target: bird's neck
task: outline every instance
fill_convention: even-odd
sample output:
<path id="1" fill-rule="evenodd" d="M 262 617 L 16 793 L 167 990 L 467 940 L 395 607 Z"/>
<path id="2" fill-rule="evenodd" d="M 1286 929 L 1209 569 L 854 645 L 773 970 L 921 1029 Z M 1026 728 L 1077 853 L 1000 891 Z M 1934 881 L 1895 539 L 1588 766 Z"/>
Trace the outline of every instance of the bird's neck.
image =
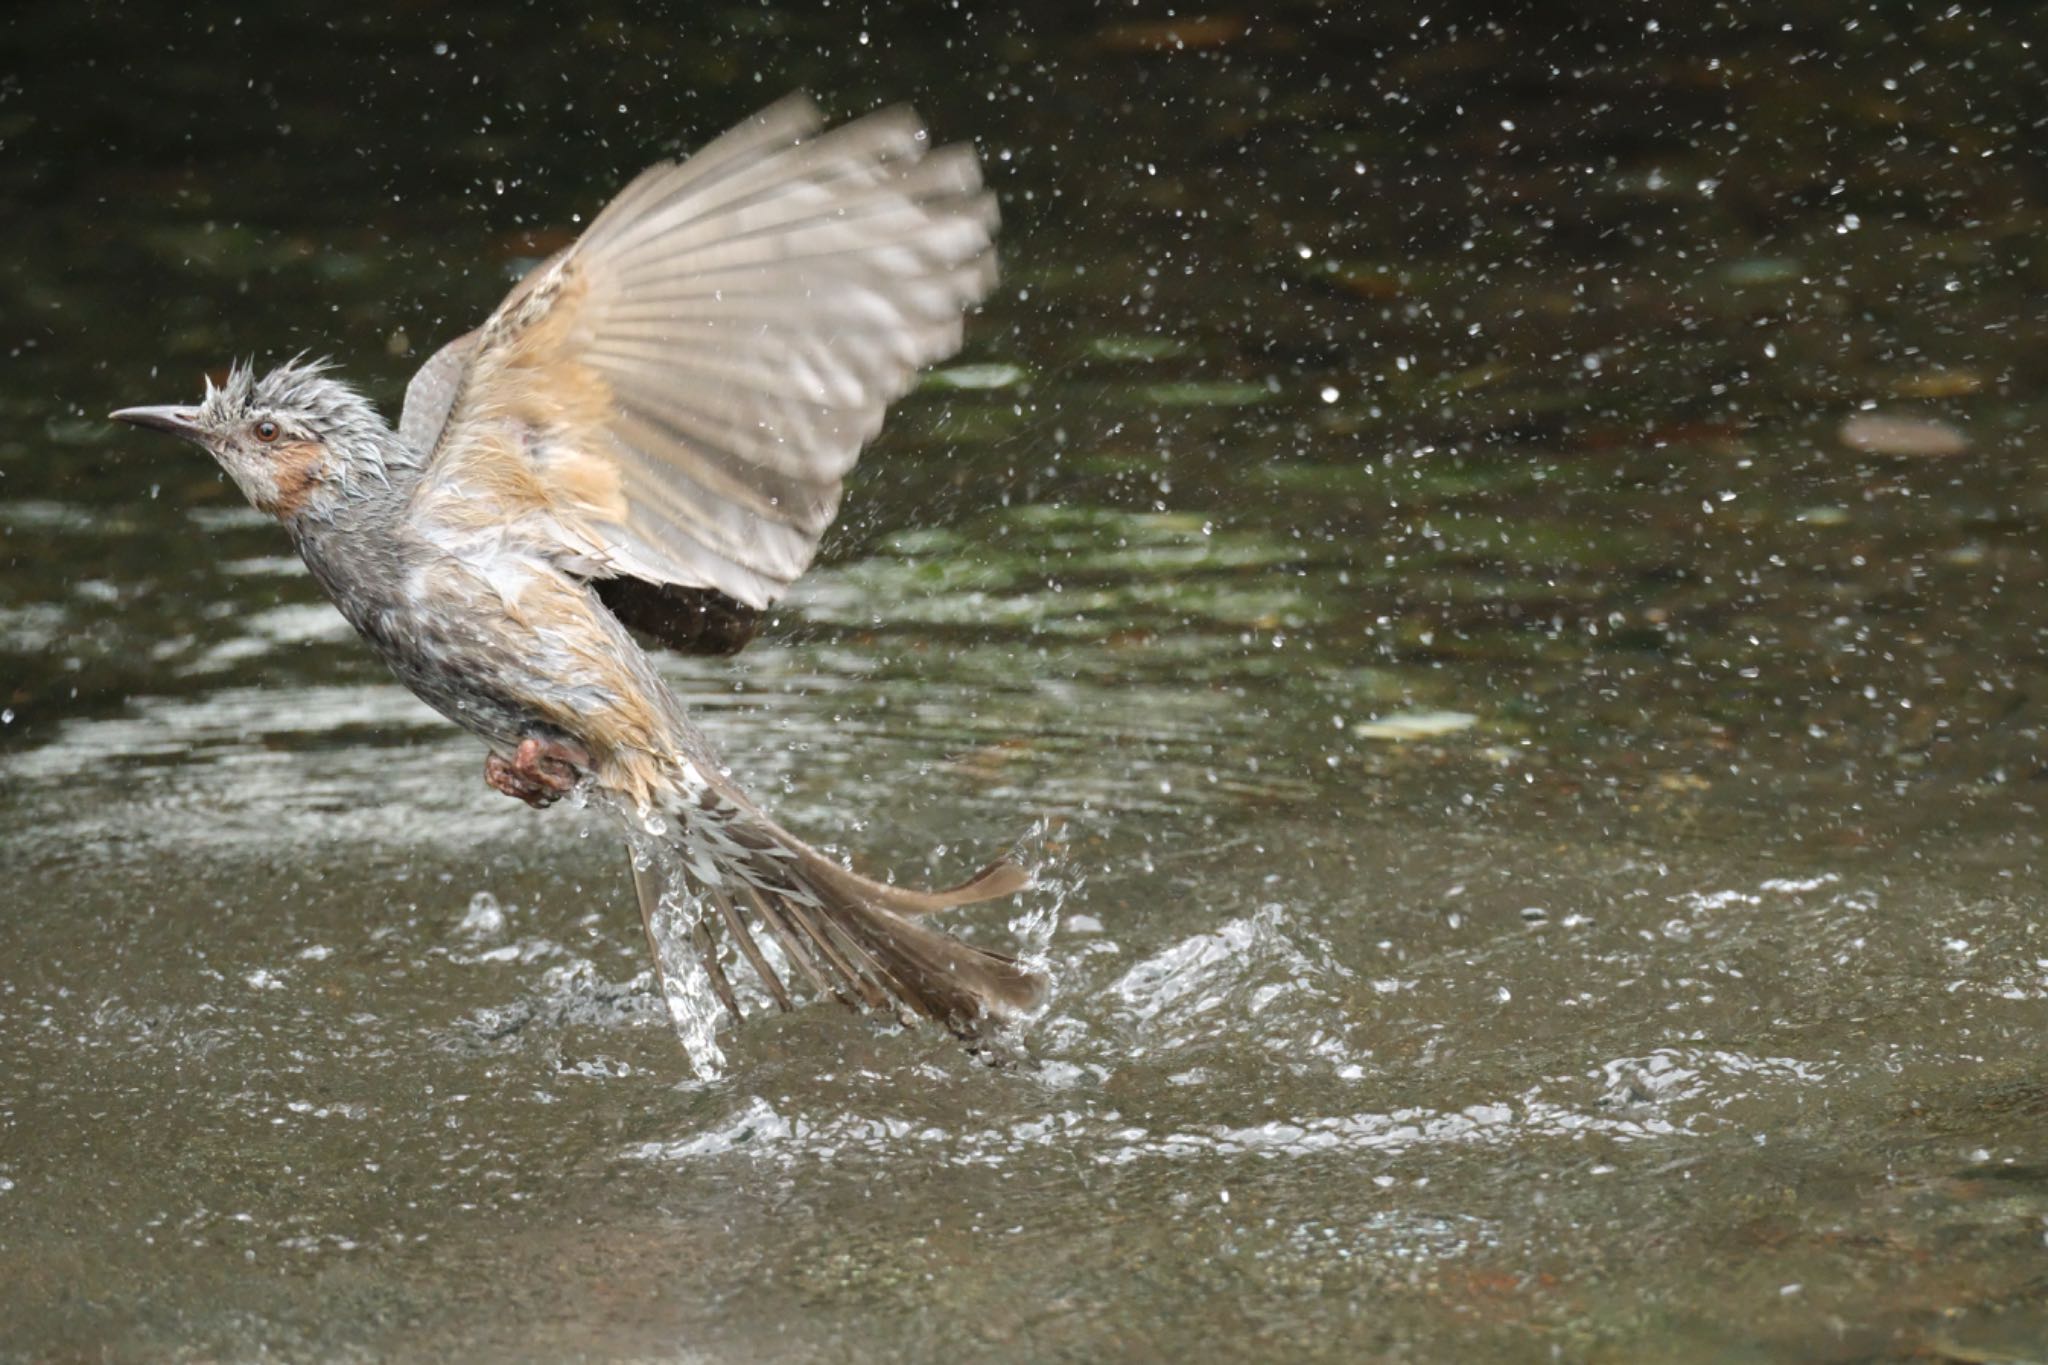
<path id="1" fill-rule="evenodd" d="M 332 453 L 337 457 L 315 497 L 283 522 L 309 568 L 344 608 L 351 593 L 396 582 L 404 545 L 410 541 L 402 526 L 425 462 L 398 434 L 382 427 L 358 432 Z"/>
<path id="2" fill-rule="evenodd" d="M 399 434 L 380 424 L 350 433 L 346 442 L 330 441 L 331 461 L 318 496 L 310 500 L 294 519 L 296 533 L 318 534 L 330 530 L 354 534 L 364 530 L 387 527 L 402 516 L 418 484 L 425 461 Z"/>

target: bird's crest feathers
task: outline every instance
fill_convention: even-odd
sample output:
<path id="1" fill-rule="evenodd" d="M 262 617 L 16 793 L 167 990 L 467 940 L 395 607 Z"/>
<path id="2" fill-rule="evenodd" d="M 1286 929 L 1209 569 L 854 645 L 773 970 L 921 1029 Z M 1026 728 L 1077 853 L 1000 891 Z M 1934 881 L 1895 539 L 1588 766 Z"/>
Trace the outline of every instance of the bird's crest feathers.
<path id="1" fill-rule="evenodd" d="M 330 375 L 333 363 L 325 357 L 309 358 L 302 351 L 257 379 L 252 359 L 235 360 L 220 384 L 207 375 L 200 411 L 201 423 L 221 430 L 258 412 L 303 419 L 307 425 L 321 431 L 358 425 L 366 415 L 375 420 L 375 412 L 355 389 Z"/>

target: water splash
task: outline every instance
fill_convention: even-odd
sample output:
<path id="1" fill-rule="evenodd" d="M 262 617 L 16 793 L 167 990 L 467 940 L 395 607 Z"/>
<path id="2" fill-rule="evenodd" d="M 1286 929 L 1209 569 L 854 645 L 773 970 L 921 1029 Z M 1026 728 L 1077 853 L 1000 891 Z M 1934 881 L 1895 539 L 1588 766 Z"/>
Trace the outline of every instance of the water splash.
<path id="1" fill-rule="evenodd" d="M 1723 1116 L 1704 1112 L 1675 1117 L 1614 1111 L 1603 1103 L 1577 1105 L 1555 1101 L 1533 1090 L 1456 1107 L 1415 1106 L 1353 1112 L 1306 1113 L 1257 1123 L 1139 1122 L 1113 1109 L 1069 1107 L 977 1125 L 933 1124 L 920 1115 L 843 1106 L 811 1114 L 789 1099 L 780 1108 L 758 1095 L 749 1096 L 724 1116 L 687 1136 L 629 1144 L 619 1154 L 626 1160 L 683 1163 L 734 1156 L 787 1167 L 816 1162 L 837 1164 L 860 1160 L 899 1166 L 908 1153 L 956 1167 L 998 1167 L 1035 1161 L 1048 1149 L 1102 1168 L 1244 1156 L 1266 1159 L 1309 1159 L 1334 1155 L 1386 1159 L 1466 1148 L 1506 1148 L 1539 1139 L 1578 1141 L 1594 1137 L 1618 1144 L 1705 1139 L 1736 1126 Z"/>
<path id="2" fill-rule="evenodd" d="M 706 902 L 688 890 L 690 883 L 673 849 L 673 836 L 664 819 L 656 829 L 654 822 L 628 822 L 629 846 L 636 872 L 656 871 L 663 890 L 648 926 L 663 1000 L 674 1029 L 694 1072 L 701 1080 L 712 1081 L 722 1078 L 727 1058 L 717 1040 L 717 1029 L 724 1012 L 708 971 L 691 944 L 708 909 Z"/>
<path id="3" fill-rule="evenodd" d="M 458 933 L 477 939 L 498 937 L 504 933 L 507 921 L 506 909 L 490 891 L 478 891 L 471 897 L 463 917 L 456 927 Z"/>
<path id="4" fill-rule="evenodd" d="M 1284 905 L 1269 901 L 1249 915 L 1227 921 L 1211 931 L 1186 937 L 1137 962 L 1108 987 L 1128 1025 L 1145 1031 L 1160 1042 L 1175 1046 L 1211 1032 L 1211 1017 L 1258 1016 L 1284 998 L 1306 994 L 1321 1000 L 1330 981 L 1353 974 L 1318 937 L 1299 924 Z"/>
<path id="5" fill-rule="evenodd" d="M 718 1080 L 724 1073 L 725 1055 L 716 1038 L 718 1024 L 724 1012 L 712 986 L 710 975 L 688 943 L 706 911 L 702 899 L 677 890 L 663 894 L 652 922 L 663 998 L 676 1034 L 698 1077 L 707 1081 Z"/>
<path id="6" fill-rule="evenodd" d="M 1058 993 L 1059 978 L 1052 968 L 1052 945 L 1065 905 L 1084 888 L 1086 878 L 1071 861 L 1069 849 L 1061 837 L 1062 820 L 1044 816 L 1034 823 L 1009 854 L 1022 867 L 1030 881 L 1017 898 L 1019 912 L 1011 917 L 1007 925 L 1017 942 L 1017 955 L 1025 967 L 1044 976 L 1049 986 L 1033 1018 L 1047 1014 Z"/>

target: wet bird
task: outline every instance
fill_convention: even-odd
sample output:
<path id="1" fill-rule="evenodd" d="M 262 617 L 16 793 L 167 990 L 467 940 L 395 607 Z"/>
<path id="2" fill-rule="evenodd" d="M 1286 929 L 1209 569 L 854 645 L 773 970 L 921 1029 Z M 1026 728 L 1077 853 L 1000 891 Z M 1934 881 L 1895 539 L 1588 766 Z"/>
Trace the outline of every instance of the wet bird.
<path id="1" fill-rule="evenodd" d="M 1018 864 L 1002 859 L 950 890 L 920 891 L 865 878 L 782 828 L 734 783 L 627 629 L 688 650 L 730 652 L 809 564 L 840 503 L 842 480 L 918 370 L 959 348 L 964 314 L 993 287 L 995 207 L 970 147 L 933 148 L 910 110 L 887 109 L 828 130 L 807 98 L 782 101 L 683 160 L 655 165 L 630 183 L 568 248 L 530 271 L 481 327 L 445 345 L 411 379 L 396 431 L 322 362 L 285 364 L 260 377 L 238 365 L 195 406 L 125 408 L 114 419 L 192 439 L 211 453 L 256 508 L 277 518 L 339 610 L 418 696 L 487 742 L 486 780 L 538 807 L 581 787 L 619 812 L 635 844 L 634 881 L 657 973 L 663 973 L 663 918 L 680 902 L 699 908 L 689 939 L 718 1002 L 736 1016 L 741 1009 L 712 927 L 785 1010 L 798 982 L 855 1008 L 936 1020 L 966 1038 L 1032 1007 L 1044 981 L 1010 957 L 964 944 L 921 921 L 928 913 L 1010 895 L 1028 883 Z"/>

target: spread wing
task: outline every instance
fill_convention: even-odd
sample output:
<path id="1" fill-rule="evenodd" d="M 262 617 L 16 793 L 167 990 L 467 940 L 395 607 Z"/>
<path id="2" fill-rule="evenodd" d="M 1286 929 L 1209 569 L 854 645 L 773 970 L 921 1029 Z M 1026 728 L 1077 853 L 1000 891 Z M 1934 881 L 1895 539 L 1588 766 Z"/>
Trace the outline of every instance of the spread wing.
<path id="1" fill-rule="evenodd" d="M 827 131 L 809 99 L 789 97 L 682 162 L 657 164 L 633 181 L 568 250 L 528 274 L 481 328 L 444 347 L 421 368 L 408 389 L 400 432 L 429 458 L 413 501 L 413 517 L 450 546 L 502 544 L 506 536 L 590 578 L 635 580 L 673 604 L 716 600 L 765 609 L 806 569 L 838 507 L 843 479 L 919 368 L 958 349 L 964 312 L 993 286 L 995 210 L 970 147 L 929 150 L 925 132 L 908 109 L 888 109 Z"/>

